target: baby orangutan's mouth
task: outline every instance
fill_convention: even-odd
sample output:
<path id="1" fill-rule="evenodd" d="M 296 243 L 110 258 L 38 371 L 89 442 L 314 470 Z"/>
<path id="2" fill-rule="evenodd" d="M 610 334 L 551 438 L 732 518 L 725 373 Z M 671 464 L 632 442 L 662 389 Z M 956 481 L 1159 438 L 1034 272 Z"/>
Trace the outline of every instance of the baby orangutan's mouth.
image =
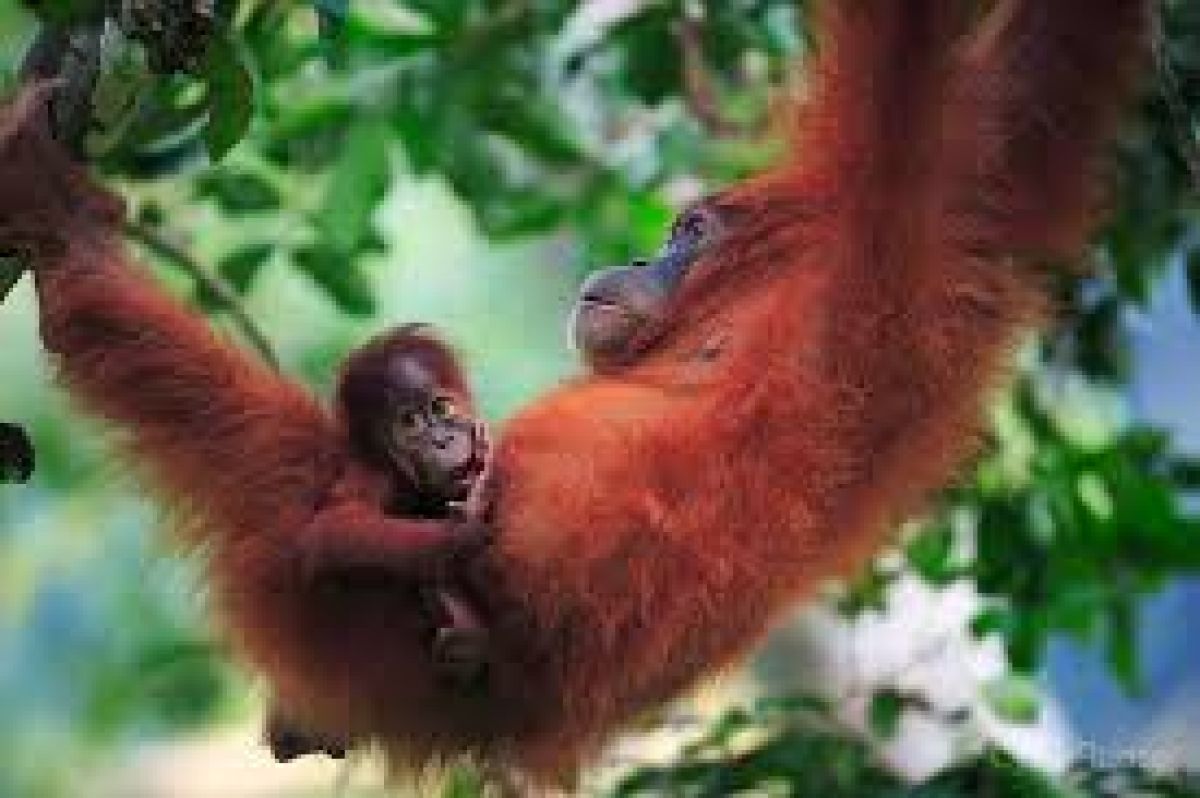
<path id="1" fill-rule="evenodd" d="M 451 473 L 452 479 L 456 482 L 471 482 L 483 471 L 484 465 L 483 459 L 476 454 L 472 454 L 471 458 L 456 468 Z"/>
<path id="2" fill-rule="evenodd" d="M 451 470 L 448 475 L 456 499 L 461 500 L 467 498 L 473 488 L 475 483 L 484 470 L 486 463 L 485 457 L 476 449 L 466 461 Z"/>

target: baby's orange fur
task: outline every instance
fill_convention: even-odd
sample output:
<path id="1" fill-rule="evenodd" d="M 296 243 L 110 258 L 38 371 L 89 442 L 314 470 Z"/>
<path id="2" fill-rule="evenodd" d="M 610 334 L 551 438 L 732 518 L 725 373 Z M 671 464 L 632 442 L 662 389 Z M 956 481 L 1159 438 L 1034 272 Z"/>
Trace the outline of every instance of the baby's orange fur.
<path id="1" fill-rule="evenodd" d="M 46 341 L 59 352 L 65 383 L 90 410 L 129 429 L 133 455 L 199 525 L 194 537 L 211 551 L 214 589 L 233 639 L 290 705 L 304 707 L 313 728 L 381 741 L 401 763 L 471 751 L 551 779 L 586 761 L 613 730 L 746 654 L 781 613 L 821 581 L 860 566 L 891 528 L 949 480 L 973 448 L 983 401 L 1002 379 L 1014 340 L 1045 314 L 1030 262 L 1079 254 L 1095 210 L 1095 171 L 1145 48 L 1149 0 L 1000 0 L 980 23 L 966 4 L 944 0 L 845 0 L 822 7 L 823 40 L 809 94 L 796 116 L 793 154 L 782 166 L 717 198 L 736 220 L 727 238 L 696 265 L 674 302 L 671 326 L 649 352 L 618 372 L 581 377 L 537 401 L 504 427 L 497 451 L 499 540 L 470 576 L 488 605 L 495 645 L 492 691 L 484 697 L 448 696 L 433 683 L 411 627 L 410 597 L 384 591 L 341 604 L 305 590 L 293 564 L 294 541 L 338 475 L 355 466 L 325 414 L 304 392 L 251 363 L 123 264 L 112 225 L 58 219 L 71 247 L 38 270 Z M 13 215 L 32 201 L 3 197 L 16 166 L 0 162 L 0 211 Z"/>

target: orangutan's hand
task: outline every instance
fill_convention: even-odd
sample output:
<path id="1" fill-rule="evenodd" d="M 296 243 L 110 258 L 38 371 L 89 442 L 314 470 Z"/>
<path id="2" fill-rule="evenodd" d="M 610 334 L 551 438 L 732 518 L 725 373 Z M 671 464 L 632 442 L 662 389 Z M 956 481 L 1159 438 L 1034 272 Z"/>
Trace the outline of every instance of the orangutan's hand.
<path id="1" fill-rule="evenodd" d="M 26 257 L 35 266 L 64 247 L 87 227 L 102 231 L 117 229 L 124 215 L 124 207 L 120 199 L 93 181 L 84 166 L 74 161 L 66 148 L 56 141 L 51 131 L 49 107 L 56 83 L 40 82 L 24 87 L 12 101 L 0 107 L 0 254 Z"/>

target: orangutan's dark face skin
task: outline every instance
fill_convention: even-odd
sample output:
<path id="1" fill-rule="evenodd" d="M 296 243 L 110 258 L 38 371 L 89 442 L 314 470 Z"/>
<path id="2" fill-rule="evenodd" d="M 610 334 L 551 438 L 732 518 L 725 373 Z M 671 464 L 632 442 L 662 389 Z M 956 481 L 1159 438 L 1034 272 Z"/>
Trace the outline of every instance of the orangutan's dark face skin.
<path id="1" fill-rule="evenodd" d="M 387 451 L 395 469 L 410 480 L 421 495 L 430 500 L 456 502 L 466 500 L 485 462 L 487 441 L 480 424 L 464 410 L 465 404 L 460 399 L 437 384 L 433 376 L 416 362 L 405 360 L 399 367 L 393 393 L 395 398 L 388 417 L 379 429 L 383 451 Z"/>
<path id="2" fill-rule="evenodd" d="M 575 346 L 592 367 L 619 366 L 640 354 L 667 322 L 670 304 L 694 263 L 721 237 L 726 223 L 719 209 L 708 203 L 702 203 L 680 215 L 663 250 L 653 260 L 636 260 L 627 266 L 598 273 L 589 278 L 582 287 L 573 313 L 572 336 Z"/>

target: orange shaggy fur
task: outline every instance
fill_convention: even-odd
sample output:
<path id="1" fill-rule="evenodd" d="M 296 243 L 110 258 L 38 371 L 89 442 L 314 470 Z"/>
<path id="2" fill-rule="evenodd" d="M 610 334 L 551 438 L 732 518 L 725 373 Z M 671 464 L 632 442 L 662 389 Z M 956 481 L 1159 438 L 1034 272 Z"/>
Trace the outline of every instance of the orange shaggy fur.
<path id="1" fill-rule="evenodd" d="M 45 338 L 59 356 L 66 385 L 89 409 L 129 430 L 133 453 L 162 489 L 198 520 L 193 537 L 211 552 L 213 582 L 227 628 L 243 653 L 316 728 L 380 741 L 400 763 L 471 751 L 547 779 L 565 774 L 590 757 L 613 730 L 744 655 L 779 616 L 823 579 L 859 567 L 893 526 L 951 478 L 974 447 L 982 403 L 1001 380 L 1015 338 L 1045 314 L 1032 263 L 1079 255 L 1096 211 L 1094 175 L 1144 52 L 1149 0 L 1000 0 L 978 15 L 970 3 L 945 0 L 845 0 L 821 6 L 822 41 L 787 163 L 716 198 L 736 221 L 728 237 L 699 261 L 674 300 L 671 328 L 628 368 L 578 378 L 538 400 L 504 427 L 498 446 L 498 543 L 468 574 L 485 601 L 496 647 L 492 689 L 485 697 L 447 695 L 432 681 L 411 627 L 409 597 L 384 591 L 344 601 L 314 594 L 297 575 L 292 544 L 342 474 L 355 468 L 336 427 L 305 392 L 250 362 L 124 264 L 112 224 L 60 218 L 69 246 L 38 269 Z M 15 166 L 5 155 L 1 195 Z"/>

